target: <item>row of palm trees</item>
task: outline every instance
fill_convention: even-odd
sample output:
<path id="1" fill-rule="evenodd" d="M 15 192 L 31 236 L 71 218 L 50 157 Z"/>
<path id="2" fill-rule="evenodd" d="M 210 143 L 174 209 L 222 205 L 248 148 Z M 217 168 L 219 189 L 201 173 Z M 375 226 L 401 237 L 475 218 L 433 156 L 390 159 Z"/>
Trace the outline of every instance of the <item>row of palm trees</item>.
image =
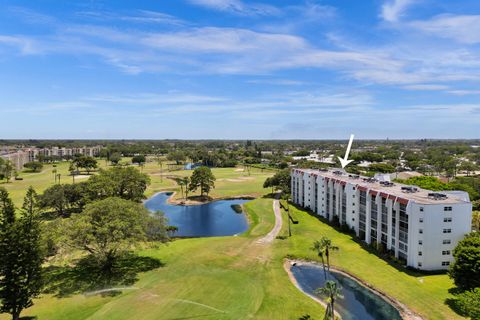
<path id="1" fill-rule="evenodd" d="M 314 241 L 311 250 L 315 251 L 321 259 L 325 281 L 324 287 L 315 290 L 315 294 L 327 297 L 327 308 L 324 316 L 324 320 L 335 320 L 335 304 L 336 300 L 343 297 L 341 294 L 341 289 L 335 281 L 329 280 L 327 282 L 327 270 L 330 271 L 330 256 L 331 252 L 338 251 L 339 247 L 334 245 L 330 239 L 324 236 L 319 240 Z M 291 236 L 290 220 L 291 220 L 289 204 L 289 195 L 285 193 L 281 193 L 281 199 L 285 201 L 286 205 L 284 207 L 288 215 L 288 228 L 289 236 Z"/>
<path id="2" fill-rule="evenodd" d="M 324 286 L 315 290 L 315 294 L 327 297 L 327 306 L 326 311 L 324 316 L 324 320 L 335 320 L 335 304 L 336 300 L 343 297 L 341 294 L 341 289 L 335 281 L 329 280 L 327 282 L 327 269 L 330 270 L 330 256 L 331 252 L 340 250 L 339 248 L 333 244 L 331 240 L 324 236 L 319 240 L 314 241 L 311 250 L 315 251 L 321 259 L 325 280 Z"/>

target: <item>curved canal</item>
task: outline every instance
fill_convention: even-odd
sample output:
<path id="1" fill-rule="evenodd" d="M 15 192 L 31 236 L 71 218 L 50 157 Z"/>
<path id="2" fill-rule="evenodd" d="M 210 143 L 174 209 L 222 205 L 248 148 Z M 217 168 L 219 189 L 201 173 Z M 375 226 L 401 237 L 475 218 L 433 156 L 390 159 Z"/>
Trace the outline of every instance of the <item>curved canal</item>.
<path id="1" fill-rule="evenodd" d="M 168 199 L 174 194 L 170 192 L 159 193 L 144 202 L 146 208 L 153 212 L 158 211 L 162 211 L 168 220 L 168 225 L 175 226 L 179 229 L 174 235 L 181 237 L 202 237 L 225 236 L 236 235 L 245 232 L 248 228 L 248 223 L 244 212 L 236 213 L 231 205 L 240 205 L 249 201 L 241 199 L 227 200 L 221 200 L 199 205 L 186 206 L 169 204 Z"/>
<path id="2" fill-rule="evenodd" d="M 337 282 L 341 288 L 341 293 L 344 297 L 335 301 L 336 310 L 340 315 L 343 320 L 402 320 L 400 313 L 394 306 L 371 290 L 362 285 L 355 280 L 340 273 L 330 271 L 327 276 L 327 280 L 333 280 Z M 292 266 L 290 270 L 302 290 L 310 295 L 314 295 L 315 290 L 324 286 L 325 280 L 322 266 L 310 264 L 302 264 L 300 265 Z"/>

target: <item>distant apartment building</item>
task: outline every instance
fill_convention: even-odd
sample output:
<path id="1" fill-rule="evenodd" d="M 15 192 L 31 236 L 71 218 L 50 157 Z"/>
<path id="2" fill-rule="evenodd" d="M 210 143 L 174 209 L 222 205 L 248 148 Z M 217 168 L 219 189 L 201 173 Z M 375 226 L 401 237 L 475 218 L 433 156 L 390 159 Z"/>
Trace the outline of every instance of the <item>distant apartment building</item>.
<path id="1" fill-rule="evenodd" d="M 67 148 L 52 147 L 50 148 L 34 148 L 36 147 L 28 148 L 17 149 L 7 148 L 2 148 L 0 152 L 0 157 L 4 159 L 12 162 L 17 170 L 22 170 L 24 165 L 29 162 L 38 161 L 40 157 L 56 157 L 63 159 L 71 157 L 78 154 L 88 156 L 94 157 L 99 155 L 102 148 L 101 146 L 95 146 L 93 147 Z"/>
<path id="2" fill-rule="evenodd" d="M 9 161 L 15 166 L 16 170 L 21 170 L 23 167 L 25 163 L 29 162 L 29 156 L 27 152 L 21 151 L 14 151 L 16 152 L 12 152 L 1 154 L 0 153 L 0 158 L 2 158 L 5 160 Z"/>
<path id="3" fill-rule="evenodd" d="M 335 220 L 350 227 L 363 242 L 375 245 L 391 252 L 398 258 L 406 261 L 407 266 L 423 270 L 437 270 L 446 269 L 453 261 L 452 252 L 459 241 L 471 230 L 472 206 L 467 192 L 453 191 L 440 193 L 391 182 L 381 177 L 377 179 L 348 174 L 340 170 L 325 170 L 294 169 L 291 174 L 292 180 L 292 201 L 331 221 Z"/>

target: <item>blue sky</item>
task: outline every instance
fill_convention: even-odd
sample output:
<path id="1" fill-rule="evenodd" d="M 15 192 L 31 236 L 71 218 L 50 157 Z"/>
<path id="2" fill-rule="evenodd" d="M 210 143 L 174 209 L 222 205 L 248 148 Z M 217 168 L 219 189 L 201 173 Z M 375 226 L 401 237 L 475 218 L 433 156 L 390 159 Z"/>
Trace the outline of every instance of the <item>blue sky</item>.
<path id="1" fill-rule="evenodd" d="M 307 1 L 187 0 L 130 1 L 7 1 L 0 0 L 0 138 L 94 138 L 271 139 L 347 139 L 351 132 L 360 138 L 480 138 L 480 2 L 476 0 L 441 1 L 437 0 L 353 0 Z"/>

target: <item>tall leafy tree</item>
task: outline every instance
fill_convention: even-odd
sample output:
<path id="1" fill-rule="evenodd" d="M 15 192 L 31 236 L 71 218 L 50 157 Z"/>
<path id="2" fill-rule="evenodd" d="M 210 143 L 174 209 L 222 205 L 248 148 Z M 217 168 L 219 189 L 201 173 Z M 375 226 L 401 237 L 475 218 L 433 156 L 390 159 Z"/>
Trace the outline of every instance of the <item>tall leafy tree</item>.
<path id="1" fill-rule="evenodd" d="M 118 152 L 113 152 L 115 153 L 110 154 L 108 158 L 108 159 L 112 164 L 113 165 L 118 165 L 122 158 L 122 154 Z"/>
<path id="2" fill-rule="evenodd" d="M 167 155 L 167 159 L 171 161 L 175 161 L 177 165 L 178 165 L 185 161 L 186 160 L 186 156 L 184 152 L 180 151 L 173 151 Z"/>
<path id="3" fill-rule="evenodd" d="M 37 161 L 34 161 L 23 164 L 25 165 L 23 166 L 28 169 L 32 172 L 40 172 L 43 168 L 43 163 Z"/>
<path id="4" fill-rule="evenodd" d="M 97 168 L 98 164 L 96 159 L 92 157 L 81 155 L 83 156 L 76 156 L 73 160 L 74 165 L 78 168 L 80 169 L 81 168 L 86 170 L 88 174 L 93 170 Z"/>
<path id="5" fill-rule="evenodd" d="M 146 161 L 146 157 L 143 155 L 136 155 L 133 157 L 132 158 L 131 162 L 134 164 L 136 164 L 140 166 L 144 165 Z"/>
<path id="6" fill-rule="evenodd" d="M 151 239 L 156 240 L 167 239 L 166 233 L 165 222 L 162 215 L 156 215 L 157 218 L 150 216 L 150 212 L 145 208 L 141 204 L 115 197 L 111 197 L 88 204 L 82 213 L 74 216 L 65 222 L 68 236 L 67 243 L 79 249 L 84 250 L 93 255 L 102 265 L 105 271 L 111 270 L 119 254 L 133 248 L 138 242 Z"/>
<path id="7" fill-rule="evenodd" d="M 15 174 L 15 168 L 12 162 L 8 160 L 1 159 L 0 164 L 0 178 L 2 179 L 6 179 L 8 184 L 10 180 Z"/>
<path id="8" fill-rule="evenodd" d="M 40 223 L 38 219 L 38 207 L 37 196 L 33 188 L 29 188 L 22 207 L 20 220 L 15 218 L 15 209 L 5 190 L 0 190 L 0 213 L 2 216 L 0 227 L 0 302 L 1 300 L 0 312 L 11 314 L 14 320 L 19 319 L 22 310 L 33 305 L 33 298 L 39 295 L 43 284 L 42 279 L 42 270 L 41 268 L 44 258 L 40 243 Z"/>
<path id="9" fill-rule="evenodd" d="M 214 176 L 210 168 L 203 166 L 195 169 L 190 179 L 189 189 L 193 192 L 200 188 L 201 196 L 208 195 L 211 190 L 214 186 L 216 178 Z"/>
<path id="10" fill-rule="evenodd" d="M 87 181 L 75 184 L 57 184 L 52 186 L 45 190 L 43 194 L 39 198 L 39 203 L 42 208 L 46 209 L 48 208 L 53 210 L 58 215 L 64 216 L 67 215 L 73 211 L 79 211 L 84 206 L 86 199 L 86 191 Z"/>
<path id="11" fill-rule="evenodd" d="M 110 197 L 117 197 L 138 202 L 145 198 L 144 193 L 147 187 L 150 182 L 150 178 L 145 174 L 141 173 L 137 168 L 131 167 L 114 167 L 107 170 L 100 170 L 98 174 L 91 177 L 88 181 L 87 191 L 89 200 L 93 201 Z"/>
<path id="12" fill-rule="evenodd" d="M 453 252 L 453 255 L 455 259 L 454 263 L 450 266 L 449 273 L 450 277 L 454 280 L 455 284 L 462 289 L 472 289 L 476 287 L 480 287 L 480 233 L 476 232 L 472 232 L 459 242 Z"/>
<path id="13" fill-rule="evenodd" d="M 265 188 L 271 187 L 272 189 L 272 194 L 275 188 L 281 190 L 285 193 L 289 195 L 291 186 L 291 181 L 290 170 L 288 169 L 283 169 L 278 172 L 272 177 L 267 178 L 263 186 Z"/>

